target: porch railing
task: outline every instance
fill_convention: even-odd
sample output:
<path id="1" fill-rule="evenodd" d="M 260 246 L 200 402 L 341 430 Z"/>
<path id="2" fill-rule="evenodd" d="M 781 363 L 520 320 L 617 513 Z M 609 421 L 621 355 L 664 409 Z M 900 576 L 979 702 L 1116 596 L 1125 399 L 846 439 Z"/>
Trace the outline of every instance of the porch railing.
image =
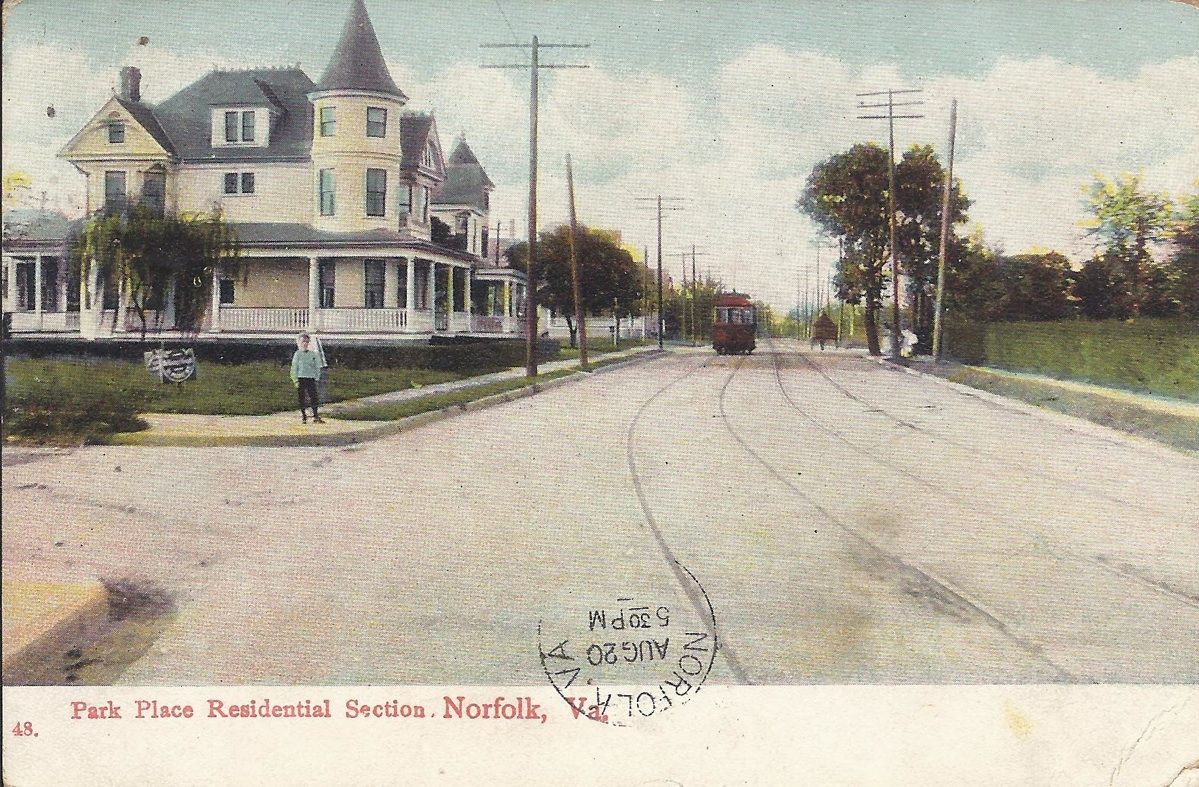
<path id="1" fill-rule="evenodd" d="M 380 331 L 385 332 L 406 330 L 408 326 L 407 309 L 395 308 L 372 309 L 358 308 L 326 308 L 318 311 L 318 322 L 321 331 Z"/>
<path id="2" fill-rule="evenodd" d="M 221 306 L 220 311 L 220 327 L 222 331 L 300 331 L 308 326 L 308 309 L 287 307 L 235 307 Z"/>

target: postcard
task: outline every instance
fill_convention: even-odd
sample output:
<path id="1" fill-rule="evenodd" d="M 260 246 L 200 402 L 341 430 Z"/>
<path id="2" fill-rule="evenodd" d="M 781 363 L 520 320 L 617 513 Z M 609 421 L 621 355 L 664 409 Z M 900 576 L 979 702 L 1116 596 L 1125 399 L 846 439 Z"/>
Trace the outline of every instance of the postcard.
<path id="1" fill-rule="evenodd" d="M 1199 34 L 1199 8 L 1186 2 L 834 2 L 268 0 L 5 0 L 3 48 L 3 741 L 5 785 L 114 784 L 1199 785 Z"/>

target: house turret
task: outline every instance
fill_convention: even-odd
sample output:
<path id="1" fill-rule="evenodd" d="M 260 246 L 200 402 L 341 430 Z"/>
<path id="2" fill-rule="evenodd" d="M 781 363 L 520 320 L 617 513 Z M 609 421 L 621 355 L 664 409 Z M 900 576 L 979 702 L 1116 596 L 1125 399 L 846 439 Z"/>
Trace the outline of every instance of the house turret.
<path id="1" fill-rule="evenodd" d="M 329 231 L 358 231 L 368 229 L 398 229 L 400 220 L 397 195 L 400 187 L 401 155 L 401 114 L 407 99 L 389 73 L 363 0 L 353 0 L 335 52 L 320 80 L 308 96 L 313 106 L 313 190 L 315 226 Z"/>

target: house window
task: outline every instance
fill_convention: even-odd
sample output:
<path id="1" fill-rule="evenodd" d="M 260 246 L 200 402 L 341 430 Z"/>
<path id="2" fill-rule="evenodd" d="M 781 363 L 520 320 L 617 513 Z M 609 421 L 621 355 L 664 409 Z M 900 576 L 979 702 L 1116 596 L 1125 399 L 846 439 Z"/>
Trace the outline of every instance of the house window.
<path id="1" fill-rule="evenodd" d="M 398 212 L 399 216 L 404 217 L 411 214 L 412 204 L 412 193 L 413 189 L 411 185 L 401 185 L 398 191 L 399 195 L 398 202 Z"/>
<path id="2" fill-rule="evenodd" d="M 121 122 L 111 122 L 108 126 L 108 141 L 111 145 L 125 142 L 125 124 Z"/>
<path id="3" fill-rule="evenodd" d="M 335 214 L 335 174 L 333 169 L 321 169 L 319 175 L 320 211 L 322 215 L 329 216 Z"/>
<path id="4" fill-rule="evenodd" d="M 414 270 L 414 306 L 416 309 L 427 310 L 429 307 L 428 291 L 429 273 L 429 264 L 418 261 L 418 263 Z"/>
<path id="5" fill-rule="evenodd" d="M 422 166 L 432 170 L 434 165 L 434 160 L 433 149 L 431 145 L 425 148 L 422 158 Z"/>
<path id="6" fill-rule="evenodd" d="M 364 261 L 364 298 L 365 308 L 372 309 L 378 309 L 383 308 L 385 279 L 385 264 L 383 260 L 369 259 Z"/>
<path id="7" fill-rule="evenodd" d="M 255 189 L 255 174 L 250 172 L 244 173 L 231 172 L 224 174 L 224 193 L 228 195 L 241 194 L 253 194 Z"/>
<path id="8" fill-rule="evenodd" d="M 238 142 L 239 117 L 239 113 L 235 111 L 228 111 L 224 113 L 225 142 Z"/>
<path id="9" fill-rule="evenodd" d="M 165 172 L 157 170 L 153 170 L 143 173 L 142 204 L 156 216 L 163 217 L 165 209 L 165 198 L 166 176 Z"/>
<path id="10" fill-rule="evenodd" d="M 32 311 L 35 307 L 34 299 L 35 273 L 35 263 L 31 261 L 16 261 L 16 271 L 17 298 L 16 309 L 22 311 Z"/>
<path id="11" fill-rule="evenodd" d="M 428 223 L 428 192 L 426 187 L 422 186 L 417 186 L 413 188 L 413 195 L 414 203 L 412 207 L 412 213 L 423 223 Z"/>
<path id="12" fill-rule="evenodd" d="M 255 138 L 255 113 L 252 111 L 245 111 L 241 113 L 241 141 L 246 142 L 252 142 Z"/>
<path id="13" fill-rule="evenodd" d="M 127 206 L 126 173 L 122 171 L 105 171 L 105 210 L 110 213 L 124 211 Z"/>
<path id="14" fill-rule="evenodd" d="M 235 299 L 235 283 L 234 279 L 228 278 L 222 278 L 219 282 L 219 305 L 230 305 L 234 303 Z"/>
<path id="15" fill-rule="evenodd" d="M 326 260 L 319 263 L 318 276 L 318 283 L 320 298 L 320 308 L 333 308 L 335 301 L 335 285 L 336 273 L 335 260 Z"/>
<path id="16" fill-rule="evenodd" d="M 386 190 L 387 172 L 383 169 L 367 168 L 366 173 L 366 216 L 385 216 Z"/>
<path id="17" fill-rule="evenodd" d="M 397 281 L 396 300 L 401 308 L 406 307 L 407 301 L 407 265 L 405 259 L 400 259 L 397 268 Z"/>
<path id="18" fill-rule="evenodd" d="M 320 127 L 320 136 L 325 137 L 330 137 L 335 135 L 336 131 L 336 116 L 335 107 L 325 106 L 320 109 L 320 115 L 319 119 Z"/>
<path id="19" fill-rule="evenodd" d="M 66 288 L 66 312 L 80 312 L 80 299 L 81 295 L 80 291 L 79 270 L 73 265 L 67 265 Z"/>
<path id="20" fill-rule="evenodd" d="M 224 138 L 224 144 L 253 143 L 256 139 L 256 110 L 229 110 L 223 112 Z"/>
<path id="21" fill-rule="evenodd" d="M 386 137 L 386 132 L 387 110 L 383 108 L 373 107 L 367 107 L 367 125 L 366 132 L 368 137 L 382 138 Z"/>

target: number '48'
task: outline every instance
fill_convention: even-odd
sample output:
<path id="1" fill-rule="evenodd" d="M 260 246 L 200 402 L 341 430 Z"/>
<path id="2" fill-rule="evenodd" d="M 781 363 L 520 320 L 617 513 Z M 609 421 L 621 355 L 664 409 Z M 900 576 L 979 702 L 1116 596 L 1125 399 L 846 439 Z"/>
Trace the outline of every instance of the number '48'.
<path id="1" fill-rule="evenodd" d="M 32 723 L 29 721 L 24 722 L 19 722 L 13 727 L 12 732 L 15 736 L 31 736 L 36 737 L 36 733 L 34 732 Z"/>

